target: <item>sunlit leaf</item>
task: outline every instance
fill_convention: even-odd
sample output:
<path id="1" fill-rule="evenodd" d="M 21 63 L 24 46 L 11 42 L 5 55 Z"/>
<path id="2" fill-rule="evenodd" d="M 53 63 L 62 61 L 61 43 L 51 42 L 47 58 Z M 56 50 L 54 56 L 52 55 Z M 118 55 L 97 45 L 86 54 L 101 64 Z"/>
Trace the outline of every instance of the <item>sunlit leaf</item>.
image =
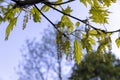
<path id="1" fill-rule="evenodd" d="M 94 36 L 98 34 L 99 33 L 95 30 L 89 30 L 89 35 L 94 35 Z"/>
<path id="2" fill-rule="evenodd" d="M 6 29 L 6 35 L 5 40 L 7 40 L 11 31 L 11 29 L 12 31 L 15 24 L 16 26 L 17 18 L 17 17 L 11 20 L 10 21 L 8 27 Z"/>
<path id="3" fill-rule="evenodd" d="M 94 39 L 89 37 L 88 40 L 88 42 L 92 44 L 92 45 L 96 45 L 95 40 Z"/>
<path id="4" fill-rule="evenodd" d="M 67 14 L 70 14 L 72 12 L 71 7 L 68 6 L 65 10 L 63 8 L 62 11 L 63 12 Z"/>
<path id="5" fill-rule="evenodd" d="M 75 26 L 79 27 L 80 26 L 80 22 L 76 22 Z"/>
<path id="6" fill-rule="evenodd" d="M 18 13 L 20 10 L 20 8 L 15 8 L 17 9 L 10 9 L 6 12 L 3 14 L 5 15 L 3 19 L 4 21 L 8 21 L 6 20 L 10 21 L 9 20 L 14 18 L 16 13 Z"/>
<path id="7" fill-rule="evenodd" d="M 108 23 L 108 16 L 109 12 L 103 8 L 99 6 L 97 7 L 92 7 L 89 13 L 91 14 L 90 18 L 91 18 L 93 22 L 100 23 L 100 24 L 104 23 Z"/>
<path id="8" fill-rule="evenodd" d="M 83 54 L 82 51 L 82 49 L 81 49 L 79 41 L 76 39 L 74 42 L 74 56 L 75 60 L 77 63 L 78 64 L 81 62 Z"/>
<path id="9" fill-rule="evenodd" d="M 115 3 L 117 0 L 110 0 Z"/>
<path id="10" fill-rule="evenodd" d="M 91 0 L 80 0 L 80 2 L 81 2 L 86 6 L 88 5 L 86 4 L 92 5 L 93 3 L 93 1 Z"/>
<path id="11" fill-rule="evenodd" d="M 70 20 L 68 16 L 63 15 L 61 18 L 61 22 L 62 26 L 63 28 L 63 26 L 68 28 L 69 31 L 72 31 L 74 28 L 72 21 Z M 60 25 L 60 27 L 61 27 L 61 26 Z"/>
<path id="12" fill-rule="evenodd" d="M 14 16 L 14 9 L 10 9 L 10 10 L 7 11 L 9 12 L 6 12 L 4 17 L 4 21 L 12 19 Z"/>
<path id="13" fill-rule="evenodd" d="M 31 14 L 32 12 L 34 22 L 40 22 L 41 20 L 41 15 L 39 11 L 34 7 L 31 9 Z"/>
<path id="14" fill-rule="evenodd" d="M 115 40 L 115 41 L 118 48 L 120 47 L 120 37 Z"/>
<path id="15" fill-rule="evenodd" d="M 45 12 L 49 11 L 50 7 L 46 5 L 44 5 L 41 9 L 41 11 Z"/>
<path id="16" fill-rule="evenodd" d="M 106 5 L 108 8 L 110 6 L 113 1 L 115 4 L 116 0 L 103 0 L 105 6 Z"/>

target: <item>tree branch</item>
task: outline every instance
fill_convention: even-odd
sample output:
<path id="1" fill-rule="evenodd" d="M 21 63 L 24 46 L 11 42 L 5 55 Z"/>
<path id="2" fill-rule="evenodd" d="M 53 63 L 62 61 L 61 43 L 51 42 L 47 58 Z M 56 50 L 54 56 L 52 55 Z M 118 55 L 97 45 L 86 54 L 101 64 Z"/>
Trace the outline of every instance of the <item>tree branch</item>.
<path id="1" fill-rule="evenodd" d="M 45 3 L 51 5 L 60 5 L 65 4 L 76 0 L 71 0 L 60 3 L 52 2 L 47 1 L 49 0 L 26 0 L 28 1 L 24 0 L 25 1 L 12 0 L 12 1 L 16 3 L 16 5 L 12 7 L 14 8 L 19 7 L 23 7 L 27 5 L 33 5 L 39 3 Z"/>
<path id="2" fill-rule="evenodd" d="M 93 29 L 98 31 L 98 30 L 104 33 L 111 33 L 120 32 L 120 29 L 113 31 L 108 31 L 97 28 L 93 26 L 88 23 L 87 24 L 85 20 L 82 20 L 71 15 L 63 12 L 58 9 L 57 9 L 50 5 L 46 3 L 43 3 L 55 10 L 61 13 L 74 19 L 79 21 L 92 28 Z"/>
<path id="3" fill-rule="evenodd" d="M 85 20 L 82 20 L 73 16 L 69 14 L 67 14 L 53 7 L 52 5 L 60 5 L 65 4 L 76 0 L 70 0 L 60 3 L 52 2 L 48 2 L 48 0 L 29 0 L 25 1 L 11 0 L 13 1 L 17 4 L 16 5 L 12 7 L 14 8 L 19 7 L 23 7 L 27 5 L 33 5 L 39 3 L 43 3 L 55 10 L 59 12 L 72 18 L 79 21 L 92 28 L 95 30 L 98 30 L 104 33 L 111 33 L 120 32 L 120 29 L 113 31 L 108 31 L 97 28 L 93 26 L 88 23 L 87 24 Z M 49 22 L 53 25 L 53 23 L 51 23 L 51 21 L 46 18 Z"/>
<path id="4" fill-rule="evenodd" d="M 39 11 L 41 15 L 51 23 L 56 30 L 62 33 L 63 36 L 69 39 L 69 37 L 64 33 L 60 31 L 52 21 L 44 15 L 38 7 L 34 4 L 34 7 Z"/>
<path id="5" fill-rule="evenodd" d="M 14 8 L 18 7 L 22 7 L 27 5 L 31 5 L 39 3 L 42 3 L 44 1 L 45 3 L 45 0 L 29 0 L 25 1 L 27 0 L 22 1 L 18 0 L 20 1 L 16 0 L 11 0 L 17 4 L 14 6 L 13 5 Z"/>
<path id="6" fill-rule="evenodd" d="M 50 2 L 45 2 L 46 4 L 55 5 L 60 5 L 65 4 L 76 0 L 70 0 L 68 1 L 62 2 L 62 3 Z"/>

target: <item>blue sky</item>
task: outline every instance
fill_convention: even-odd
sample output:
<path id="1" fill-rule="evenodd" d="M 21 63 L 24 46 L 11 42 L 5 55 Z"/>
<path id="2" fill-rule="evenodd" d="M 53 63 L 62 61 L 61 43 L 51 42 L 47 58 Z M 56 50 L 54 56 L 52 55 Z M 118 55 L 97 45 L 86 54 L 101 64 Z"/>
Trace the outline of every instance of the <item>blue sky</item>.
<path id="1" fill-rule="evenodd" d="M 15 29 L 11 33 L 8 41 L 4 41 L 5 35 L 4 37 L 5 33 L 4 34 L 5 30 L 4 27 L 7 27 L 3 24 L 1 27 L 0 32 L 3 32 L 1 33 L 0 34 L 0 77 L 4 77 L 4 79 L 2 80 L 12 80 L 14 79 L 9 79 L 9 77 L 6 77 L 12 75 L 11 72 L 14 73 L 14 68 L 17 67 L 17 63 L 19 62 L 21 54 L 20 49 L 25 42 L 26 39 L 29 39 L 35 37 L 40 38 L 40 37 L 42 34 L 44 27 L 45 26 L 47 26 L 47 23 L 46 25 L 42 24 L 38 24 L 30 23 L 28 25 L 29 28 L 27 28 L 23 31 L 20 22 Z"/>
<path id="2" fill-rule="evenodd" d="M 41 38 L 41 36 L 43 33 L 45 28 L 51 24 L 49 23 L 44 19 L 43 19 L 41 23 L 37 23 L 37 24 L 31 21 L 28 24 L 26 29 L 24 30 L 22 30 L 22 14 L 19 21 L 18 22 L 18 23 L 14 29 L 11 33 L 9 37 L 9 40 L 7 41 L 4 40 L 5 36 L 5 31 L 7 24 L 8 23 L 4 23 L 0 25 L 0 80 L 15 80 L 18 78 L 15 75 L 15 71 L 17 68 L 18 63 L 21 61 L 21 54 L 20 50 L 24 44 L 26 39 L 33 39 L 34 37 Z M 118 4 L 114 4 L 111 8 L 111 11 L 115 13 L 111 13 L 109 21 L 110 21 L 110 23 L 107 28 L 109 28 L 109 30 L 115 30 L 120 28 L 119 22 L 120 20 L 120 3 L 116 3 Z M 75 1 L 73 5 L 72 3 L 72 7 L 74 7 L 75 9 L 73 14 L 71 15 L 77 16 L 79 18 L 83 18 L 83 19 L 87 17 L 83 15 L 88 15 L 86 8 L 82 6 L 77 6 L 76 8 L 77 1 L 76 2 Z M 58 17 L 60 14 L 52 10 L 50 12 L 46 14 L 54 23 L 60 18 Z M 120 49 L 117 48 L 114 42 L 113 43 L 113 49 L 112 51 L 119 56 L 120 59 Z M 115 34 L 111 37 L 113 37 L 113 41 L 118 37 L 117 34 Z M 50 28 L 53 26 L 48 27 Z M 85 17 L 80 17 L 83 16 Z M 56 15 L 57 14 L 59 15 Z"/>

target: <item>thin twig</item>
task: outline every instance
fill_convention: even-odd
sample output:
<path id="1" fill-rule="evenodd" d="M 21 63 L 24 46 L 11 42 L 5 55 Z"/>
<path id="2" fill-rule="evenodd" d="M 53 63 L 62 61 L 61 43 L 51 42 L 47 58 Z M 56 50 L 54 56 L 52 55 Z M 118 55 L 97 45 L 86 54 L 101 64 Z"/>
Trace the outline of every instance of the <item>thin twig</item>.
<path id="1" fill-rule="evenodd" d="M 63 36 L 69 39 L 69 37 L 64 33 L 60 31 L 52 21 L 44 15 L 38 7 L 34 4 L 34 7 L 39 11 L 41 15 L 51 23 L 56 30 L 62 33 Z"/>
<path id="2" fill-rule="evenodd" d="M 71 15 L 63 12 L 58 9 L 55 8 L 51 5 L 60 5 L 65 4 L 76 0 L 70 0 L 65 2 L 59 3 L 52 2 L 48 2 L 44 0 L 39 0 L 31 1 L 33 0 L 29 1 L 23 1 L 11 0 L 13 1 L 17 4 L 16 5 L 12 7 L 14 8 L 18 7 L 16 6 L 22 7 L 26 5 L 33 5 L 39 3 L 43 3 L 55 10 L 65 15 L 70 17 L 83 23 L 86 25 L 87 25 L 95 30 L 100 31 L 104 33 L 111 33 L 120 32 L 120 29 L 113 31 L 108 31 L 97 28 L 93 26 L 88 23 L 87 24 L 85 20 L 82 20 Z M 53 25 L 51 22 L 50 23 Z"/>
<path id="3" fill-rule="evenodd" d="M 53 5 L 61 5 L 71 2 L 76 0 L 69 0 L 61 3 L 51 2 L 45 2 L 46 4 Z"/>
<path id="4" fill-rule="evenodd" d="M 65 15 L 70 17 L 83 23 L 87 25 L 95 30 L 98 30 L 104 33 L 111 33 L 120 32 L 120 29 L 113 31 L 108 31 L 97 28 L 93 26 L 88 23 L 85 22 L 87 21 L 82 20 L 71 15 L 63 12 L 58 9 L 57 9 L 52 6 L 48 4 L 44 3 L 45 4 L 55 10 Z"/>

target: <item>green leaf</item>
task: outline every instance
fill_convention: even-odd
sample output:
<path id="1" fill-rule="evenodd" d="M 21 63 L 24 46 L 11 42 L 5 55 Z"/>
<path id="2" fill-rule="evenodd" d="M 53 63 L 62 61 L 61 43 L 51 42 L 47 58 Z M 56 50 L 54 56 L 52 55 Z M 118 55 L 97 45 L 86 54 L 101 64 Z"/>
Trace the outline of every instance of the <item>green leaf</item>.
<path id="1" fill-rule="evenodd" d="M 117 1 L 115 0 L 103 0 L 104 5 L 108 6 L 107 7 L 111 6 L 112 2 L 115 3 Z"/>
<path id="2" fill-rule="evenodd" d="M 31 14 L 32 12 L 34 22 L 40 22 L 41 20 L 41 15 L 39 11 L 34 7 L 31 9 Z"/>
<path id="3" fill-rule="evenodd" d="M 14 9 L 10 9 L 6 12 L 4 14 L 4 19 L 3 17 L 4 21 L 8 20 L 9 22 L 9 20 L 14 18 L 16 13 L 18 13 L 20 10 L 20 8 L 16 8 Z"/>
<path id="4" fill-rule="evenodd" d="M 118 48 L 120 47 L 120 37 L 115 40 L 115 41 Z"/>
<path id="5" fill-rule="evenodd" d="M 41 11 L 45 12 L 49 11 L 50 7 L 46 5 L 44 5 L 41 9 Z"/>
<path id="6" fill-rule="evenodd" d="M 79 27 L 80 26 L 80 22 L 76 22 L 75 26 Z"/>
<path id="7" fill-rule="evenodd" d="M 8 27 L 6 29 L 6 35 L 5 40 L 7 40 L 11 31 L 11 29 L 12 31 L 15 24 L 16 26 L 17 18 L 17 17 L 11 20 L 10 21 Z"/>
<path id="8" fill-rule="evenodd" d="M 90 19 L 92 19 L 92 21 L 98 23 L 103 24 L 104 23 L 108 23 L 108 16 L 109 12 L 102 7 L 98 6 L 95 7 L 94 5 L 90 10 L 89 14 L 90 13 L 91 14 Z"/>
<path id="9" fill-rule="evenodd" d="M 12 19 L 14 16 L 14 11 L 15 10 L 11 9 L 9 10 L 4 14 L 5 16 L 4 17 L 4 21 Z"/>
<path id="10" fill-rule="evenodd" d="M 0 16 L 0 25 L 3 20 L 2 16 Z"/>
<path id="11" fill-rule="evenodd" d="M 77 63 L 78 64 L 81 62 L 83 54 L 82 51 L 82 49 L 81 49 L 79 41 L 76 39 L 74 42 L 74 56 L 75 60 Z"/>
<path id="12" fill-rule="evenodd" d="M 100 53 L 107 51 L 106 50 L 107 47 L 109 50 L 111 41 L 110 37 L 106 38 L 108 37 L 105 38 L 105 36 L 103 39 L 99 40 L 99 45 L 97 49 L 97 52 Z"/>
<path id="13" fill-rule="evenodd" d="M 65 10 L 63 8 L 62 11 L 63 12 L 67 14 L 70 14 L 72 11 L 71 7 L 68 6 Z"/>
<path id="14" fill-rule="evenodd" d="M 82 38 L 81 41 L 82 47 L 83 49 L 86 48 L 86 51 L 89 53 L 93 50 L 92 45 L 96 45 L 95 40 L 93 38 L 89 37 L 84 36 L 86 37 L 84 38 Z"/>
<path id="15" fill-rule="evenodd" d="M 95 30 L 89 30 L 89 33 L 88 34 L 92 36 L 92 35 L 95 36 L 99 33 Z"/>
<path id="16" fill-rule="evenodd" d="M 60 22 L 58 22 L 57 26 L 61 28 L 64 28 L 65 25 L 64 24 L 61 20 Z"/>
<path id="17" fill-rule="evenodd" d="M 62 0 L 58 0 L 52 3 L 55 3 L 53 4 L 62 3 Z"/>
<path id="18" fill-rule="evenodd" d="M 86 7 L 87 5 L 87 3 L 91 5 L 93 4 L 93 1 L 91 0 L 80 0 L 80 2 L 82 2 Z"/>
<path id="19" fill-rule="evenodd" d="M 114 3 L 118 0 L 110 0 Z"/>
<path id="20" fill-rule="evenodd" d="M 95 40 L 93 38 L 89 37 L 88 40 L 88 42 L 92 44 L 92 45 L 96 45 Z"/>
<path id="21" fill-rule="evenodd" d="M 106 5 L 108 8 L 111 4 L 111 0 L 103 0 L 105 6 Z"/>
<path id="22" fill-rule="evenodd" d="M 63 15 L 60 22 L 59 21 L 59 25 L 62 25 L 59 27 L 63 27 L 63 28 L 67 27 L 68 29 L 68 31 L 72 31 L 74 28 L 72 21 L 70 20 L 68 16 L 64 15 Z"/>

